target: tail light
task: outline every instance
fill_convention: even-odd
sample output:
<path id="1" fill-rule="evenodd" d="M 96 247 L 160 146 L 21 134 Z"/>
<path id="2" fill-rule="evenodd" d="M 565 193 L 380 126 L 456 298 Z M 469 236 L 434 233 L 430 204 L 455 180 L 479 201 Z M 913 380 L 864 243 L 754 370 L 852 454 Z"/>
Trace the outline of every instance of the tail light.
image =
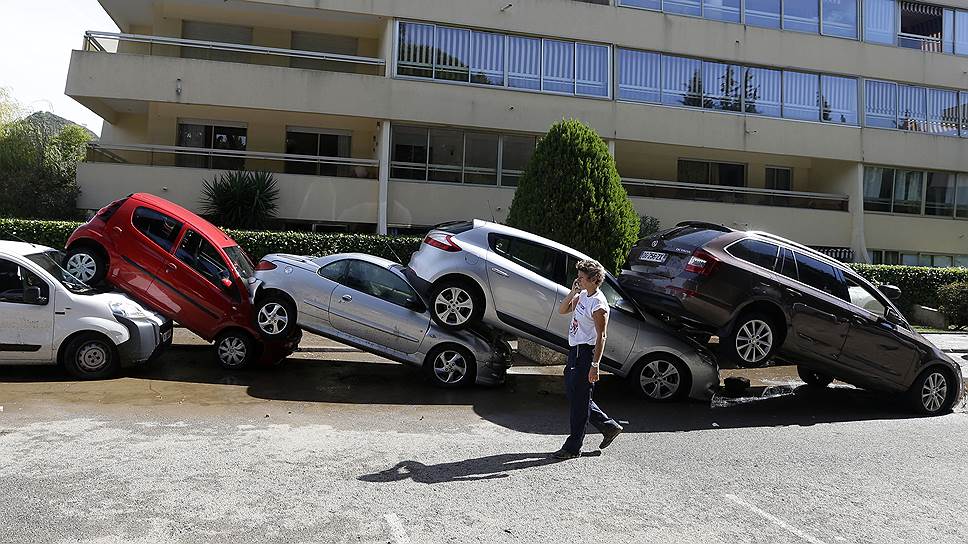
<path id="1" fill-rule="evenodd" d="M 270 261 L 262 260 L 256 265 L 255 270 L 258 271 L 267 271 L 276 269 L 277 265 Z"/>
<path id="2" fill-rule="evenodd" d="M 720 261 L 707 252 L 701 249 L 697 249 L 691 256 L 685 268 L 685 271 L 698 274 L 702 276 L 711 276 L 718 267 Z"/>
<path id="3" fill-rule="evenodd" d="M 438 249 L 448 252 L 458 252 L 462 250 L 453 240 L 453 236 L 448 234 L 440 233 L 429 233 L 423 242 Z"/>

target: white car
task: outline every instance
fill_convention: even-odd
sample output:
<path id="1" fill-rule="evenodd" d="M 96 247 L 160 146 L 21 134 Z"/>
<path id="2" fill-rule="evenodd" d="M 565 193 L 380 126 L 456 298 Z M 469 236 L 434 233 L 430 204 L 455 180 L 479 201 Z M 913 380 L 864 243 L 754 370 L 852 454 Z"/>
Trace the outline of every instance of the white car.
<path id="1" fill-rule="evenodd" d="M 97 379 L 113 376 L 122 365 L 144 363 L 152 359 L 172 342 L 172 322 L 159 314 L 150 311 L 124 295 L 116 293 L 98 293 L 62 268 L 63 253 L 52 248 L 20 242 L 0 241 L 0 364 L 43 365 L 60 364 L 73 376 L 83 379 Z"/>

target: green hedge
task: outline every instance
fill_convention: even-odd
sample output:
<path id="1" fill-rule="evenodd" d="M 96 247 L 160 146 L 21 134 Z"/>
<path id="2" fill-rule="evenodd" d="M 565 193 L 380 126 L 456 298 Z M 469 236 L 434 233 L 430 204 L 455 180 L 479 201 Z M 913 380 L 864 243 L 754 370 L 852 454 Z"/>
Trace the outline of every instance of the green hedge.
<path id="1" fill-rule="evenodd" d="M 895 302 L 903 312 L 908 313 L 914 304 L 918 304 L 934 308 L 938 308 L 939 303 L 938 292 L 940 288 L 951 283 L 968 281 L 968 269 L 962 268 L 938 268 L 884 265 L 867 265 L 855 264 L 851 267 L 865 278 L 875 284 L 888 284 L 897 286 L 902 292 L 900 300 Z"/>
<path id="2" fill-rule="evenodd" d="M 393 260 L 409 261 L 411 253 L 418 249 L 422 238 L 409 236 L 385 236 L 357 234 L 255 231 L 225 230 L 255 261 L 270 253 L 285 253 L 320 256 L 337 253 L 360 252 L 379 256 Z M 42 221 L 11 219 L 0 219 L 0 240 L 22 240 L 56 248 L 63 248 L 69 236 L 81 223 L 61 221 Z"/>

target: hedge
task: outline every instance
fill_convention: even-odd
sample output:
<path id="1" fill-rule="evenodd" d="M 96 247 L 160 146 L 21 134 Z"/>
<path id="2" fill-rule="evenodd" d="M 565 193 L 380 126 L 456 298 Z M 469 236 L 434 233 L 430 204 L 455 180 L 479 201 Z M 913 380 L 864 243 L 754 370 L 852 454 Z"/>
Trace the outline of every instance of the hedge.
<path id="1" fill-rule="evenodd" d="M 234 239 L 253 259 L 258 260 L 268 253 L 285 253 L 322 256 L 335 253 L 358 252 L 375 255 L 394 260 L 409 261 L 411 253 L 419 248 L 421 238 L 410 236 L 386 236 L 359 234 L 258 231 L 242 231 L 225 229 L 226 233 Z M 22 240 L 60 249 L 64 247 L 69 236 L 81 223 L 62 221 L 44 221 L 13 219 L 0 219 L 0 240 Z"/>
<path id="2" fill-rule="evenodd" d="M 968 268 L 938 268 L 886 265 L 868 265 L 854 264 L 850 266 L 863 277 L 876 285 L 881 284 L 888 284 L 897 286 L 901 291 L 901 299 L 895 302 L 906 315 L 915 304 L 936 308 L 941 304 L 937 294 L 941 287 L 951 283 L 968 281 Z"/>

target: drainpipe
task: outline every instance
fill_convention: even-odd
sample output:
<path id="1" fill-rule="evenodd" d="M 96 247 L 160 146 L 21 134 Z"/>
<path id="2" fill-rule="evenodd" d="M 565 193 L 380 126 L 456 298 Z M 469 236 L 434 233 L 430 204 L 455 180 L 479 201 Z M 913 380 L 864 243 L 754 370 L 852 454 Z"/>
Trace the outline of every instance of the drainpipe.
<path id="1" fill-rule="evenodd" d="M 379 159 L 379 173 L 378 177 L 379 181 L 378 204 L 377 233 L 381 235 L 386 235 L 388 228 L 388 220 L 387 216 L 388 202 L 388 191 L 390 167 L 389 168 L 390 156 L 390 120 L 384 120 L 380 122 L 380 127 L 378 147 Z"/>
<path id="2" fill-rule="evenodd" d="M 848 186 L 849 208 L 851 216 L 851 249 L 854 255 L 854 262 L 870 264 L 870 259 L 867 251 L 865 231 L 864 200 L 864 169 L 863 164 L 857 162 L 850 174 L 850 182 Z"/>

